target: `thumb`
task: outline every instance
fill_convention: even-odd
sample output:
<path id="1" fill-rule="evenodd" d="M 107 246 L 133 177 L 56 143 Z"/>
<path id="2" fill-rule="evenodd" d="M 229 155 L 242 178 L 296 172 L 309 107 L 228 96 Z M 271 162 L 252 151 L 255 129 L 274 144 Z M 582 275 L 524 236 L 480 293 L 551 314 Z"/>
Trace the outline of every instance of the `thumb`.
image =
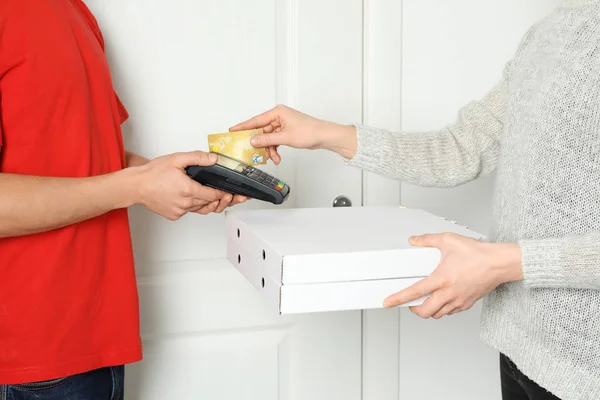
<path id="1" fill-rule="evenodd" d="M 426 235 L 414 236 L 409 238 L 409 243 L 414 246 L 423 247 L 439 247 L 440 243 L 440 235 L 434 234 L 424 234 Z"/>
<path id="2" fill-rule="evenodd" d="M 213 165 L 217 162 L 218 158 L 217 154 L 202 152 L 204 151 L 191 151 L 177 154 L 175 160 L 178 167 L 182 168 L 186 168 L 193 165 L 205 166 L 209 166 Z"/>
<path id="3" fill-rule="evenodd" d="M 275 133 L 266 133 L 254 136 L 251 140 L 251 145 L 254 147 L 260 148 L 272 146 L 288 145 L 288 139 L 286 134 L 282 132 Z"/>

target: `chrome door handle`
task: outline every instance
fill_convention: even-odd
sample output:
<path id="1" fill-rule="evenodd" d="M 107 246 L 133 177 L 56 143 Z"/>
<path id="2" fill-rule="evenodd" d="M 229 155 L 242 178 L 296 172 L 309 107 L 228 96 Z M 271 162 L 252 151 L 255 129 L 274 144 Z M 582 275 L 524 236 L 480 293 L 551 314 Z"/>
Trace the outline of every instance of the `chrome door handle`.
<path id="1" fill-rule="evenodd" d="M 343 195 L 338 195 L 333 201 L 333 207 L 350 207 L 353 205 L 352 204 L 351 200 L 347 197 Z"/>

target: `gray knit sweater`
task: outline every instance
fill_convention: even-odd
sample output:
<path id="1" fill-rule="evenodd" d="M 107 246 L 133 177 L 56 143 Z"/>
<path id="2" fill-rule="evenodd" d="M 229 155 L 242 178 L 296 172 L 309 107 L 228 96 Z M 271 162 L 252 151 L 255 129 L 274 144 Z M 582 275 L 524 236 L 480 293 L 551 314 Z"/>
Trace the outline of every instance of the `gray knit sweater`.
<path id="1" fill-rule="evenodd" d="M 395 134 L 386 131 L 358 125 L 358 152 L 349 164 L 421 186 L 453 187 L 497 170 L 492 238 L 496 242 L 519 242 L 522 248 L 523 281 L 501 285 L 485 299 L 482 320 L 482 336 L 485 342 L 510 357 L 528 377 L 563 400 L 600 399 L 600 0 L 566 0 L 553 13 L 538 23 L 527 33 L 514 57 L 507 65 L 503 79 L 480 101 L 471 103 L 461 110 L 457 122 L 439 131 Z"/>

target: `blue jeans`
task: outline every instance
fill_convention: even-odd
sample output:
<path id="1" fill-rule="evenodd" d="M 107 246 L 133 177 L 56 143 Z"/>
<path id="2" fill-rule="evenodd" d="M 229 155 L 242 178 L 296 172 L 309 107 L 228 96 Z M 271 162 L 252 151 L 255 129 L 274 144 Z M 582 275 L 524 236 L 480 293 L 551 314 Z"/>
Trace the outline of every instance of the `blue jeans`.
<path id="1" fill-rule="evenodd" d="M 0 386 L 0 400 L 123 400 L 124 396 L 124 366 L 103 368 L 80 374 L 54 380 L 17 385 L 6 385 Z"/>

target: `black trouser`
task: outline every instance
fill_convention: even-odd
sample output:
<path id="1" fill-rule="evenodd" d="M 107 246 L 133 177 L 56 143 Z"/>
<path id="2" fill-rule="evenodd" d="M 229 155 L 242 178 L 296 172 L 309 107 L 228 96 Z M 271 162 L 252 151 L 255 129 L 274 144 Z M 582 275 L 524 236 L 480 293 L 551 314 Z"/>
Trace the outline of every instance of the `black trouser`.
<path id="1" fill-rule="evenodd" d="M 503 400 L 560 400 L 559 398 L 553 395 L 543 388 L 538 385 L 518 370 L 517 366 L 507 357 L 502 354 L 500 356 L 501 386 Z"/>

